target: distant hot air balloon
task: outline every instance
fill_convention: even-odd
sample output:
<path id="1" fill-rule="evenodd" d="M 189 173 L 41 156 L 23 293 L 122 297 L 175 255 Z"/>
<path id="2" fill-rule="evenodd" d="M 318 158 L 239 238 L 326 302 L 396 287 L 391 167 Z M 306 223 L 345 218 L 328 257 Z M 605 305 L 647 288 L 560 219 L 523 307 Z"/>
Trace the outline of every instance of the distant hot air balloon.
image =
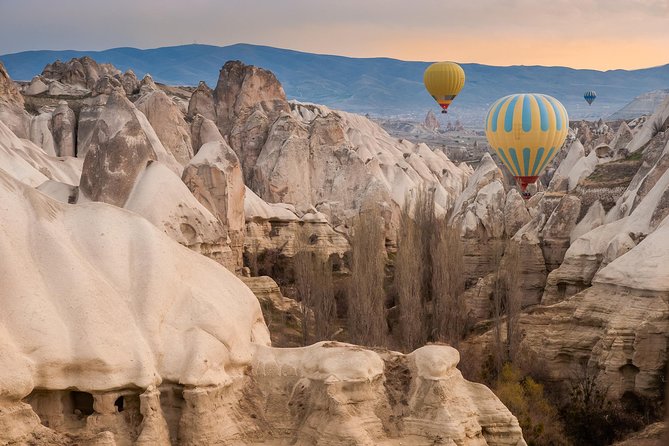
<path id="1" fill-rule="evenodd" d="M 567 136 L 569 121 L 566 110 L 560 102 L 551 96 L 540 94 L 513 94 L 497 100 L 489 110 L 485 123 L 486 135 L 490 145 L 519 184 L 525 198 L 530 198 L 526 190 L 527 186 L 536 182 L 540 174 L 561 148 Z"/>
<path id="2" fill-rule="evenodd" d="M 448 108 L 452 101 L 463 88 L 465 81 L 465 74 L 463 69 L 457 64 L 453 62 L 438 62 L 431 65 L 424 71 L 424 83 L 427 90 L 442 108 L 442 113 L 446 113 Z"/>
<path id="3" fill-rule="evenodd" d="M 590 106 L 593 103 L 597 96 L 596 92 L 593 90 L 588 90 L 590 91 L 586 91 L 583 96 L 584 98 Z"/>

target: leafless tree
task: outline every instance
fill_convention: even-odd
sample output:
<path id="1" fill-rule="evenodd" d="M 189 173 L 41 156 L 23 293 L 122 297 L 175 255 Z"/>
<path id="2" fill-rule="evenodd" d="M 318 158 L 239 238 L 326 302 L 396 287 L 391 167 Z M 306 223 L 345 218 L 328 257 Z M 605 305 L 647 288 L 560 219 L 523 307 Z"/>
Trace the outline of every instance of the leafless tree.
<path id="1" fill-rule="evenodd" d="M 348 328 L 352 342 L 369 346 L 381 346 L 385 345 L 387 334 L 387 326 L 385 312 L 385 293 L 383 287 L 385 272 L 385 250 L 384 223 L 377 204 L 365 205 L 354 223 L 351 240 L 351 274 L 347 305 L 348 311 Z"/>
<path id="2" fill-rule="evenodd" d="M 449 225 L 447 218 L 438 219 L 434 226 L 435 236 L 431 247 L 432 253 L 431 257 L 433 262 L 431 279 L 434 332 L 433 336 L 435 340 L 448 343 L 457 348 L 460 341 L 465 335 L 467 314 L 464 299 L 464 290 L 465 286 L 463 258 L 463 246 L 457 228 Z"/>
<path id="3" fill-rule="evenodd" d="M 407 351 L 411 351 L 425 344 L 426 340 L 426 325 L 424 277 L 423 277 L 427 259 L 423 258 L 423 228 L 418 226 L 418 222 L 411 216 L 410 202 L 407 198 L 401 218 L 398 238 L 398 248 L 395 260 L 395 269 L 394 284 L 398 298 L 399 325 L 402 347 Z"/>

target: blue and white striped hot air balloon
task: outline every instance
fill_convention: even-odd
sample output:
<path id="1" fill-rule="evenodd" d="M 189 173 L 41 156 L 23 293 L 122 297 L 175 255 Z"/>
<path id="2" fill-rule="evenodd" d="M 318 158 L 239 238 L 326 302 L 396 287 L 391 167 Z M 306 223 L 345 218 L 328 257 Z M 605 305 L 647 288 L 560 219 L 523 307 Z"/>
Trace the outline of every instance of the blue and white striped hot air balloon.
<path id="1" fill-rule="evenodd" d="M 593 103 L 597 96 L 596 92 L 593 90 L 588 90 L 590 91 L 586 91 L 583 96 L 584 98 L 590 106 Z"/>
<path id="2" fill-rule="evenodd" d="M 527 186 L 536 182 L 540 174 L 561 148 L 568 133 L 569 119 L 565 108 L 558 100 L 548 95 L 531 93 L 533 94 L 515 94 L 504 97 L 493 103 L 486 118 L 485 129 L 489 144 L 515 178 L 521 189 L 525 198 L 527 198 L 525 191 Z"/>

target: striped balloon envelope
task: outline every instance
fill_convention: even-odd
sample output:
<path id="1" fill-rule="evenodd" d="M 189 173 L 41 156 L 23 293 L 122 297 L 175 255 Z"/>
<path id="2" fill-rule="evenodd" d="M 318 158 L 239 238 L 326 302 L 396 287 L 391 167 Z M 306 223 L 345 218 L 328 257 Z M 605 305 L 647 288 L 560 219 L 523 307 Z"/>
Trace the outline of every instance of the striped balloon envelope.
<path id="1" fill-rule="evenodd" d="M 486 134 L 489 144 L 506 167 L 516 179 L 526 198 L 525 191 L 528 185 L 535 182 L 548 164 L 562 147 L 568 133 L 569 119 L 564 106 L 556 99 L 548 95 L 532 93 L 530 94 L 515 94 L 504 97 L 496 101 L 489 110 L 485 123 Z"/>
<path id="2" fill-rule="evenodd" d="M 586 91 L 583 96 L 587 103 L 590 105 L 593 103 L 597 96 L 596 92 L 593 90 L 588 90 L 590 91 Z"/>

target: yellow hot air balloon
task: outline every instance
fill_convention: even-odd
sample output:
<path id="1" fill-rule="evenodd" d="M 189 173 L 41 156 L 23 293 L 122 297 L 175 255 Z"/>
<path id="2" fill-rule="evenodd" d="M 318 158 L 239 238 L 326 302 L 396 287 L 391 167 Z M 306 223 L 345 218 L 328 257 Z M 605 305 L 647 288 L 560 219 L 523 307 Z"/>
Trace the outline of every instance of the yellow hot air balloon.
<path id="1" fill-rule="evenodd" d="M 465 83 L 465 74 L 463 69 L 457 64 L 453 62 L 438 62 L 431 65 L 424 71 L 424 83 L 427 90 L 442 108 L 442 113 L 446 113 L 447 109 L 453 100 L 462 89 Z"/>
<path id="2" fill-rule="evenodd" d="M 569 119 L 565 108 L 556 98 L 542 94 L 513 94 L 497 100 L 489 110 L 485 123 L 486 134 L 489 144 L 515 178 L 521 189 L 525 198 L 529 197 L 525 187 L 536 182 L 540 174 L 561 148 L 568 133 Z"/>

